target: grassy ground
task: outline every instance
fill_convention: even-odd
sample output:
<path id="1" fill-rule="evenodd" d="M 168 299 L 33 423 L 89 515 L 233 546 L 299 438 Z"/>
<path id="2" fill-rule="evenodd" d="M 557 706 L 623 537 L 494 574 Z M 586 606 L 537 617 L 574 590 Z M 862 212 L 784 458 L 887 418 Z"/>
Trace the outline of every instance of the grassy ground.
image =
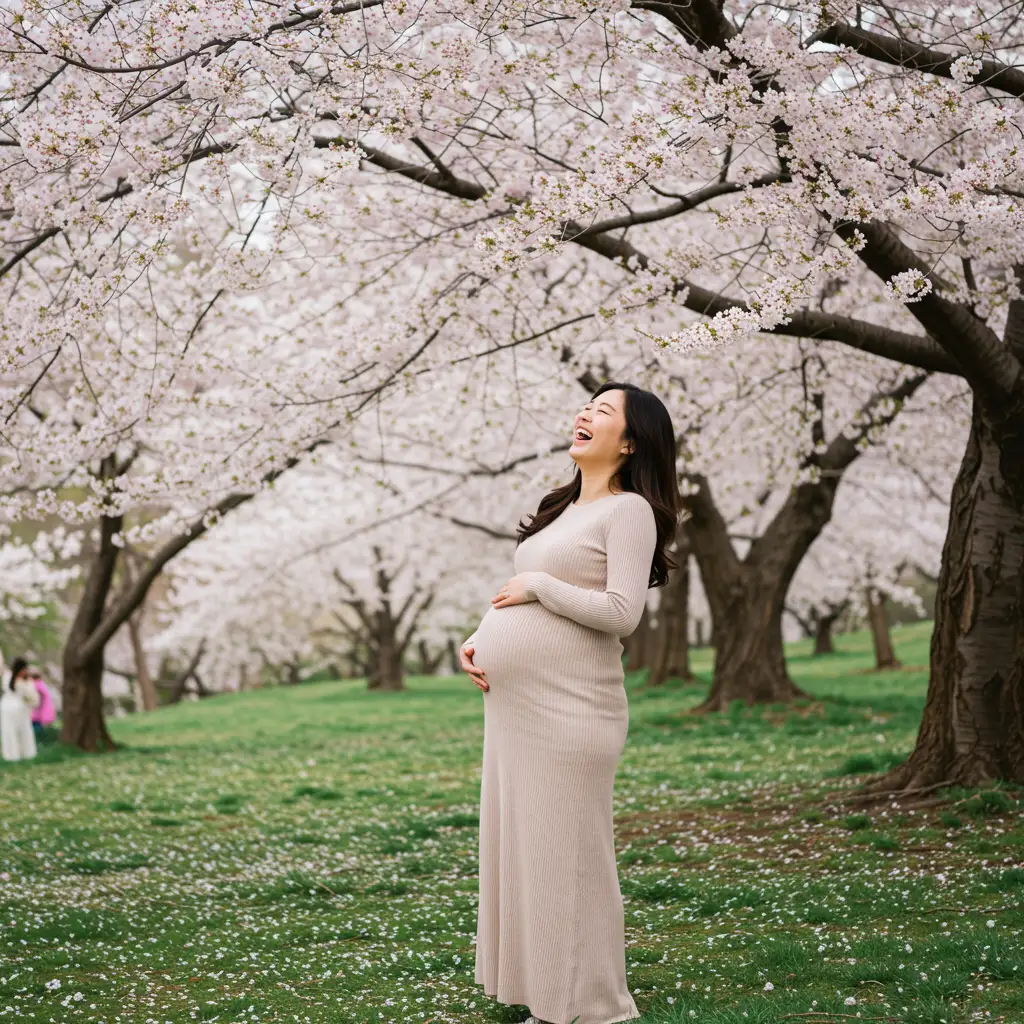
<path id="1" fill-rule="evenodd" d="M 472 983 L 481 697 L 464 679 L 423 679 L 402 695 L 369 695 L 356 683 L 328 683 L 217 698 L 116 722 L 122 752 L 92 759 L 45 752 L 52 761 L 0 769 L 0 1020 L 139 1022 L 513 1022 L 526 1014 L 486 999 Z M 839 808 L 826 794 L 856 786 L 859 774 L 894 763 L 911 747 L 925 687 L 926 628 L 910 627 L 895 636 L 906 671 L 874 675 L 865 637 L 840 638 L 840 654 L 813 660 L 799 644 L 792 652 L 792 674 L 821 701 L 804 709 L 735 713 L 699 719 L 679 715 L 701 697 L 704 685 L 647 690 L 630 679 L 632 725 L 616 793 L 617 831 L 627 918 L 629 980 L 647 1024 L 887 1021 L 957 1024 L 977 1020 L 1024 1023 L 1024 833 L 1017 793 L 957 794 L 943 807 L 859 815 Z"/>

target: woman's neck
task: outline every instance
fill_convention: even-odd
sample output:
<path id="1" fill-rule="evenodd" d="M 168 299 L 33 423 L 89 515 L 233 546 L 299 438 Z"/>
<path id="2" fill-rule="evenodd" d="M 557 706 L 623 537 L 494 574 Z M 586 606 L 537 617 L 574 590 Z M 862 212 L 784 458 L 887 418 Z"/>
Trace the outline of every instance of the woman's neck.
<path id="1" fill-rule="evenodd" d="M 585 504 L 616 493 L 616 486 L 615 475 L 598 471 L 586 472 L 581 470 L 581 487 L 579 496 L 576 500 L 576 504 Z"/>

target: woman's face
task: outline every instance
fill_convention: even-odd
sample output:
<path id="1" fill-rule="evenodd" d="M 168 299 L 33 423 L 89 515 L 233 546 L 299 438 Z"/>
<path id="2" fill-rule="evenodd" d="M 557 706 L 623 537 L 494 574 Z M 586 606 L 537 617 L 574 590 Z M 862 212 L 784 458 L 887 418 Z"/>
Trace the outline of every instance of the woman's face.
<path id="1" fill-rule="evenodd" d="M 626 429 L 625 394 L 622 390 L 611 390 L 596 397 L 583 408 L 575 419 L 573 441 L 569 454 L 580 467 L 608 466 L 614 469 L 619 466 L 628 449 L 628 445 L 624 438 Z"/>

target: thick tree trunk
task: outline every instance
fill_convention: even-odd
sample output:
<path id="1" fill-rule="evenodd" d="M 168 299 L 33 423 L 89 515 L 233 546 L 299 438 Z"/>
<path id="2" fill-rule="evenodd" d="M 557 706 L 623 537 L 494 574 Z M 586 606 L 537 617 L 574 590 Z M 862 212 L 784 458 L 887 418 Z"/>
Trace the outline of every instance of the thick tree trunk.
<path id="1" fill-rule="evenodd" d="M 1024 784 L 1024 407 L 996 424 L 989 420 L 976 402 L 969 442 L 952 494 L 949 526 L 939 579 L 930 661 L 930 685 L 915 749 L 906 762 L 867 787 L 869 792 L 912 792 L 944 783 L 973 787 L 1001 780 Z"/>
<path id="2" fill-rule="evenodd" d="M 404 674 L 402 662 L 402 649 L 396 633 L 396 626 L 385 604 L 378 617 L 378 633 L 373 639 L 373 670 L 368 681 L 368 689 L 396 692 L 404 689 Z"/>
<path id="3" fill-rule="evenodd" d="M 115 748 L 115 744 L 107 729 L 103 711 L 101 686 L 104 668 L 102 655 L 87 662 L 75 662 L 70 665 L 65 654 L 62 693 L 62 708 L 63 722 L 60 740 L 90 752 L 108 751 Z"/>
<path id="4" fill-rule="evenodd" d="M 685 524 L 709 600 L 716 657 L 713 685 L 708 698 L 698 710 L 721 710 L 737 699 L 748 704 L 783 702 L 806 696 L 789 678 L 783 654 L 782 617 L 787 590 L 804 556 L 830 520 L 836 493 L 844 472 L 859 458 L 861 441 L 872 431 L 891 423 L 903 403 L 925 382 L 926 373 L 907 377 L 873 396 L 860 410 L 857 433 L 842 431 L 825 445 L 823 394 L 811 396 L 818 414 L 811 426 L 811 439 L 819 450 L 807 458 L 816 473 L 791 489 L 781 507 L 741 560 L 735 551 L 725 519 L 715 503 L 706 477 L 691 476 L 696 491 L 686 498 L 693 517 Z"/>
<path id="5" fill-rule="evenodd" d="M 635 631 L 623 641 L 626 655 L 625 671 L 630 672 L 636 672 L 648 667 L 650 663 L 652 633 L 650 613 L 646 603 L 641 614 L 640 621 Z"/>
<path id="6" fill-rule="evenodd" d="M 156 709 L 159 704 L 158 694 L 149 671 L 142 640 L 141 631 L 141 613 L 129 617 L 127 624 L 134 657 L 136 672 L 136 679 L 143 711 L 151 711 Z"/>
<path id="7" fill-rule="evenodd" d="M 672 570 L 668 584 L 662 590 L 656 633 L 655 652 L 648 681 L 650 685 L 663 685 L 670 677 L 688 681 L 693 678 L 689 662 L 689 549 L 677 553 L 673 556 L 679 564 L 679 569 Z"/>
<path id="8" fill-rule="evenodd" d="M 805 483 L 794 489 L 763 535 L 754 543 L 742 561 L 735 553 L 724 518 L 715 503 L 707 479 L 698 478 L 699 491 L 690 497 L 692 516 L 685 524 L 700 571 L 711 613 L 715 660 L 713 683 L 707 699 L 695 710 L 700 712 L 724 710 L 736 700 L 747 704 L 784 703 L 808 696 L 793 683 L 788 674 L 784 657 L 782 621 L 787 591 L 802 558 L 829 520 L 839 476 L 838 472 L 817 483 Z"/>
<path id="9" fill-rule="evenodd" d="M 104 644 L 95 645 L 92 652 L 88 647 L 89 639 L 102 620 L 120 549 L 112 542 L 122 525 L 122 517 L 102 517 L 100 523 L 99 547 L 90 562 L 83 591 L 63 650 L 62 717 L 61 741 L 91 752 L 113 749 L 115 745 L 106 728 L 103 711 L 101 686 L 104 669 Z"/>
<path id="10" fill-rule="evenodd" d="M 813 656 L 820 656 L 829 655 L 835 653 L 832 632 L 834 624 L 838 615 L 825 615 L 818 618 L 815 624 Z"/>
<path id="11" fill-rule="evenodd" d="M 782 632 L 783 607 L 788 580 L 780 580 L 775 573 L 742 566 L 731 582 L 704 581 L 715 616 L 715 671 L 711 690 L 699 711 L 719 711 L 727 709 L 732 702 L 741 701 L 746 704 L 785 703 L 808 696 L 793 683 L 788 674 L 785 662 Z"/>
<path id="12" fill-rule="evenodd" d="M 867 594 L 868 619 L 872 635 L 877 672 L 900 667 L 900 662 L 894 653 L 886 611 L 886 596 L 869 586 Z"/>

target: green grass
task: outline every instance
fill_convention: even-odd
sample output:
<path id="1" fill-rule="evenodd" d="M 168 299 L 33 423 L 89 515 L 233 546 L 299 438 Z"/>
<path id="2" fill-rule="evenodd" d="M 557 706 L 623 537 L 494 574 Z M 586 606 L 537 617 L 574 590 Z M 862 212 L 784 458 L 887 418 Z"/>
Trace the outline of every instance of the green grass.
<path id="1" fill-rule="evenodd" d="M 93 759 L 46 748 L 46 762 L 0 768 L 0 1018 L 47 1022 L 354 1022 L 515 1022 L 527 1013 L 487 1000 L 472 982 L 482 697 L 463 679 L 414 679 L 405 695 L 368 693 L 356 683 L 319 683 L 216 698 L 113 722 L 122 751 Z M 840 637 L 837 655 L 812 660 L 803 644 L 791 648 L 792 674 L 818 701 L 802 708 L 742 709 L 703 719 L 682 714 L 702 697 L 706 683 L 650 689 L 630 679 L 631 729 L 617 784 L 615 805 L 630 984 L 647 1024 L 766 1024 L 798 1019 L 813 1024 L 876 1020 L 955 1024 L 978 1020 L 1024 1023 L 1024 840 L 1019 792 L 954 793 L 952 804 L 914 812 L 882 807 L 857 816 L 828 797 L 901 758 L 912 746 L 926 686 L 924 668 L 873 675 L 868 637 Z M 906 665 L 925 665 L 928 628 L 913 626 L 893 637 Z M 710 665 L 702 651 L 694 664 L 706 681 Z"/>

